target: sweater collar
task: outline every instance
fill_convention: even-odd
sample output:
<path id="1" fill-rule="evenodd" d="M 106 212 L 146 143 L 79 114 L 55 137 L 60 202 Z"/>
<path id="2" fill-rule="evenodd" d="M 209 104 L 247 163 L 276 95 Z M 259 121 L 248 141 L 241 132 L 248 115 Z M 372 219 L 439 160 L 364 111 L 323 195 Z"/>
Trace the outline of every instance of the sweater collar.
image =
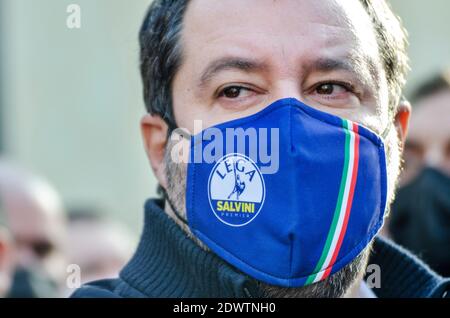
<path id="1" fill-rule="evenodd" d="M 239 297 L 258 297 L 258 291 L 255 280 L 238 271 L 211 252 L 204 251 L 191 239 L 186 234 L 162 209 L 163 200 L 148 200 L 145 207 L 145 226 L 136 252 L 131 260 L 120 273 L 121 278 L 130 286 L 140 292 L 143 296 L 152 297 L 182 298 L 187 297 L 201 298 L 212 297 L 216 298 Z"/>
<path id="2" fill-rule="evenodd" d="M 234 268 L 214 254 L 201 249 L 162 209 L 163 200 L 149 200 L 146 204 L 144 229 L 137 250 L 131 260 L 120 273 L 120 277 L 128 286 L 146 297 L 191 298 L 261 297 L 255 280 Z M 445 280 L 433 272 L 422 262 L 405 250 L 389 241 L 376 237 L 369 264 L 377 264 L 381 269 L 381 288 L 373 290 L 377 297 L 442 297 L 450 288 L 450 280 Z"/>
<path id="3" fill-rule="evenodd" d="M 381 277 L 380 288 L 373 289 L 377 297 L 384 298 L 439 298 L 448 296 L 450 289 L 450 279 L 445 279 L 436 273 L 431 269 L 425 263 L 408 251 L 390 241 L 380 237 L 376 237 L 368 264 L 379 265 Z M 370 276 L 368 272 L 366 278 Z"/>

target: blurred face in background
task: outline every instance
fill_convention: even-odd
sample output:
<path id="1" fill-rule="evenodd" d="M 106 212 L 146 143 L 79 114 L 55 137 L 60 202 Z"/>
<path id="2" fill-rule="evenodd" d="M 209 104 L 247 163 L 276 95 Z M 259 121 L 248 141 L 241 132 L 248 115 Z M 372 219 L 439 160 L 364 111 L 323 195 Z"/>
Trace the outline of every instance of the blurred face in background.
<path id="1" fill-rule="evenodd" d="M 56 279 L 60 274 L 63 263 L 62 253 L 64 221 L 62 217 L 52 204 L 39 194 L 40 190 L 36 189 L 27 193 L 17 193 L 9 198 L 8 207 L 9 225 L 14 241 L 16 253 L 16 260 L 18 265 L 23 267 L 34 266 L 39 266 L 47 273 Z"/>
<path id="2" fill-rule="evenodd" d="M 422 257 L 431 267 L 442 275 L 446 276 L 450 275 L 450 136 L 450 88 L 444 88 L 419 99 L 415 106 L 411 122 L 410 129 L 404 152 L 405 168 L 401 179 L 400 188 L 392 208 L 392 216 L 389 227 L 390 234 L 394 240 Z"/>
<path id="3" fill-rule="evenodd" d="M 450 177 L 450 88 L 421 99 L 415 106 L 404 152 L 405 166 L 401 183 L 405 185 L 413 180 L 420 172 L 425 167 L 432 167 L 440 171 Z"/>
<path id="4" fill-rule="evenodd" d="M 71 264 L 77 264 L 81 270 L 81 283 L 83 284 L 92 281 L 109 278 L 113 278 L 117 277 L 120 271 L 132 255 L 134 248 L 133 238 L 122 224 L 99 218 L 83 218 L 69 222 L 68 233 L 69 238 L 68 247 L 68 255 Z"/>
<path id="5" fill-rule="evenodd" d="M 62 207 L 59 197 L 55 191 L 45 182 L 28 176 L 10 167 L 0 166 L 0 194 L 7 219 L 7 223 L 14 247 L 15 272 L 10 297 L 52 297 L 57 296 L 57 290 L 65 278 L 67 265 L 64 253 L 65 243 L 65 221 Z"/>

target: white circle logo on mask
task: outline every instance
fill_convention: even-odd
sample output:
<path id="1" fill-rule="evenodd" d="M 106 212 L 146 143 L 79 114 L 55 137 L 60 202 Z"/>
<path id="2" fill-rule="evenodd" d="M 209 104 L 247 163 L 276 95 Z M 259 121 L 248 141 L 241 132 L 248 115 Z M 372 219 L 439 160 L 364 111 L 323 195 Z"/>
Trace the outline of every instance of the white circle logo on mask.
<path id="1" fill-rule="evenodd" d="M 262 174 L 254 161 L 244 155 L 235 153 L 226 156 L 219 160 L 212 170 L 209 178 L 208 187 L 208 197 L 211 208 L 216 217 L 223 223 L 227 225 L 237 227 L 246 225 L 253 221 L 259 213 L 264 203 L 265 195 L 265 186 Z"/>

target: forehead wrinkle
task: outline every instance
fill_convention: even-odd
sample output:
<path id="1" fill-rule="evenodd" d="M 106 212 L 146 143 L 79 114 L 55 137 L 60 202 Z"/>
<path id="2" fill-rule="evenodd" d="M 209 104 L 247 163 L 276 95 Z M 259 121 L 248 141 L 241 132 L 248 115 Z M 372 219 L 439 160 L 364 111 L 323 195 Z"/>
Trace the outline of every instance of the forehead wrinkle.
<path id="1" fill-rule="evenodd" d="M 323 49 L 327 56 L 331 56 L 326 51 L 335 48 L 340 51 L 344 44 L 348 43 L 350 47 L 345 50 L 349 52 L 344 57 L 353 67 L 345 68 L 356 76 L 361 83 L 379 93 L 382 82 L 383 69 L 379 69 L 379 59 L 373 56 L 374 52 L 379 50 L 376 40 L 372 45 L 372 37 L 363 32 L 362 26 L 371 25 L 371 21 L 353 10 L 351 15 L 342 14 L 342 7 L 336 3 L 332 11 L 336 12 L 335 17 L 339 16 L 339 20 L 331 19 L 324 21 L 323 17 L 311 19 L 304 22 L 301 27 L 296 31 L 298 36 L 315 36 L 314 47 L 303 47 L 300 51 L 306 51 L 314 52 L 310 56 L 317 55 L 317 51 Z M 230 43 L 230 33 L 236 36 L 231 39 L 245 48 L 250 45 L 250 52 L 254 53 L 258 47 L 259 41 L 253 42 L 245 37 L 248 34 L 232 24 L 227 27 L 225 34 L 214 28 L 205 33 L 205 26 L 196 23 L 194 27 L 189 28 L 204 35 L 189 46 L 191 53 L 199 45 L 208 44 L 207 49 L 211 49 L 213 53 L 217 51 L 213 44 L 220 43 L 225 36 Z M 233 65 L 221 66 L 221 70 L 234 70 L 249 73 L 256 71 L 257 67 L 253 67 L 250 63 L 244 63 L 238 62 Z M 218 71 L 219 66 L 216 70 L 204 73 L 197 81 L 197 87 L 203 89 Z M 272 32 L 253 30 L 250 35 L 260 34 L 266 36 L 270 35 L 275 37 L 280 28 L 274 28 Z M 279 47 L 283 57 L 289 55 L 282 43 Z M 272 45 L 267 45 L 270 37 L 264 39 L 266 43 L 262 53 L 269 48 L 277 48 Z M 288 47 L 295 45 L 291 38 L 291 42 L 283 42 Z M 301 68 L 305 61 L 296 61 L 297 65 Z M 189 34 L 184 28 L 183 37 Z M 343 56 L 338 53 L 334 57 Z M 230 54 L 238 56 L 235 52 Z M 244 57 L 249 55 L 244 52 Z M 357 19 L 351 19 L 356 15 Z M 274 53 L 269 55 L 273 57 Z"/>
<path id="2" fill-rule="evenodd" d="M 246 72 L 248 73 L 253 72 L 267 70 L 269 66 L 263 62 L 256 60 L 238 57 L 223 57 L 210 63 L 203 72 L 200 78 L 199 83 L 199 87 L 204 88 L 210 80 L 216 75 L 222 71 L 229 70 L 236 70 Z"/>

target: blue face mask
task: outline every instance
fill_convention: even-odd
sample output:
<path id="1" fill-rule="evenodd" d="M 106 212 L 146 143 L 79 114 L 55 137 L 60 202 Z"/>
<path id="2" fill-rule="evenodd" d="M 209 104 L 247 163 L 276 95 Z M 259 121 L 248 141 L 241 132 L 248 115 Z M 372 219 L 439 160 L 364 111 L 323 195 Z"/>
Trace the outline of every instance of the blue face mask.
<path id="1" fill-rule="evenodd" d="M 358 124 L 312 108 L 295 99 L 281 99 L 254 115 L 218 125 L 212 128 L 226 136 L 230 129 L 263 131 L 266 140 L 275 138 L 275 142 L 243 143 L 242 147 L 231 147 L 225 142 L 215 161 L 210 163 L 198 160 L 198 154 L 219 141 L 211 137 L 210 128 L 191 138 L 191 152 L 187 175 L 186 200 L 187 222 L 194 235 L 219 256 L 243 272 L 267 284 L 289 287 L 299 287 L 320 281 L 335 273 L 351 262 L 370 242 L 382 226 L 386 204 L 387 188 L 386 162 L 384 144 L 379 136 Z M 276 163 L 272 162 L 269 170 L 267 158 L 260 153 L 276 153 Z M 237 134 L 235 140 L 244 138 Z"/>

